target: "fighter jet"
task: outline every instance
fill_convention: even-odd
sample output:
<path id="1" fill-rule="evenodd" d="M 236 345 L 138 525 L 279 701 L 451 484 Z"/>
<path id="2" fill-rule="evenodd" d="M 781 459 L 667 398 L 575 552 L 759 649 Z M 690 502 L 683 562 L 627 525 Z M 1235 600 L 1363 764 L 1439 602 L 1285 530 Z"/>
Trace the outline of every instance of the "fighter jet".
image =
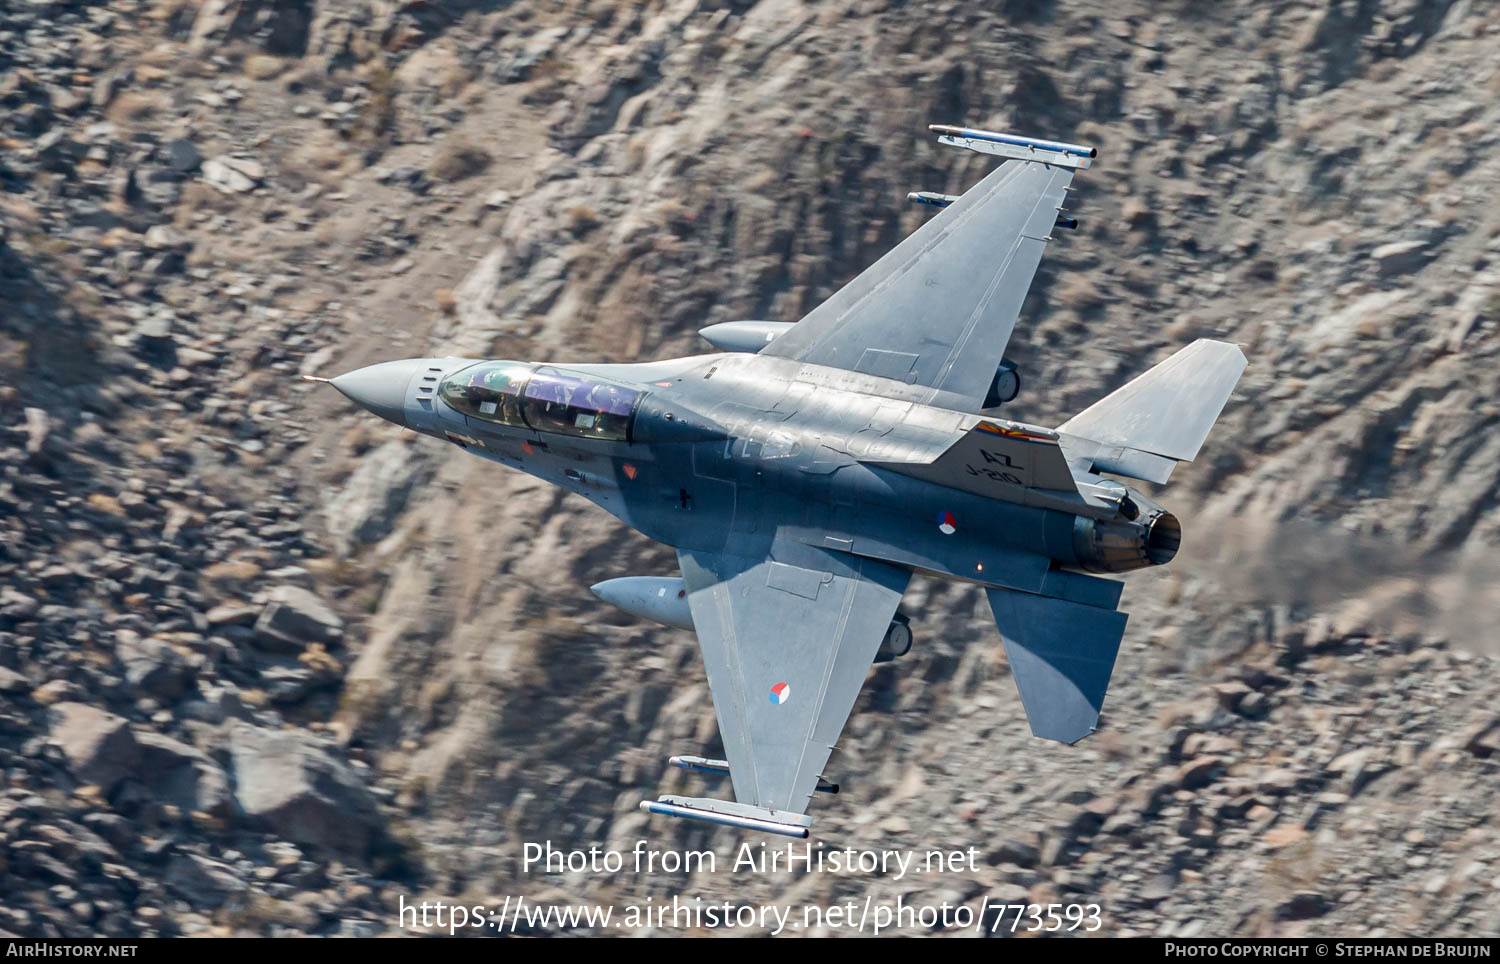
<path id="1" fill-rule="evenodd" d="M 1034 735 L 1071 744 L 1095 730 L 1126 622 L 1117 574 L 1170 562 L 1183 533 L 1176 516 L 1119 477 L 1165 484 L 1177 463 L 1194 460 L 1246 364 L 1236 345 L 1199 339 L 1054 429 L 1012 420 L 996 411 L 1017 395 L 1021 376 L 1004 351 L 1053 229 L 1077 224 L 1063 210 L 1072 177 L 1097 157 L 1092 147 L 934 124 L 941 142 L 1006 159 L 966 194 L 919 197 L 939 210 L 928 222 L 796 323 L 733 322 L 702 330 L 719 353 L 634 364 L 564 364 L 421 357 L 375 364 L 331 379 L 333 388 L 382 418 L 557 485 L 593 502 L 642 533 L 677 550 L 681 577 L 630 575 L 594 585 L 596 595 L 641 618 L 696 631 L 727 760 L 680 755 L 669 762 L 690 770 L 729 775 L 735 800 L 673 796 L 641 802 L 651 812 L 805 839 L 815 793 L 838 790 L 824 770 L 872 663 L 898 658 L 911 647 L 910 617 L 898 608 L 913 573 L 978 585 L 987 594 Z"/>

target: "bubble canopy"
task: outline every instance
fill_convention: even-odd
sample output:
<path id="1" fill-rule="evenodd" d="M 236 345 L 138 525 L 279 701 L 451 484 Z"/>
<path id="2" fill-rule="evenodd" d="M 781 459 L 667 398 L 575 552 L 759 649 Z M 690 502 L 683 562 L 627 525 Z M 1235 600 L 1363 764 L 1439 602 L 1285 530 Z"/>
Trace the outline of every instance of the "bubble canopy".
<path id="1" fill-rule="evenodd" d="M 444 377 L 438 392 L 447 405 L 469 417 L 508 426 L 570 436 L 628 442 L 632 415 L 643 392 L 602 378 L 554 368 L 507 361 L 486 361 L 472 365 Z"/>

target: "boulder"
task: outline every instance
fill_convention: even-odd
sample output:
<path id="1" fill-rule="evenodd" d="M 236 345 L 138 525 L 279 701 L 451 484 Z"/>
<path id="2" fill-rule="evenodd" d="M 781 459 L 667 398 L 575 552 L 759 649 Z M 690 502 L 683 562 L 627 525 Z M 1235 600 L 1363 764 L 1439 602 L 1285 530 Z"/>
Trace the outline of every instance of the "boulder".
<path id="1" fill-rule="evenodd" d="M 1429 258 L 1427 242 L 1420 240 L 1408 240 L 1388 243 L 1375 248 L 1371 255 L 1377 266 L 1379 273 L 1384 276 L 1394 276 L 1412 273 L 1424 265 Z"/>
<path id="2" fill-rule="evenodd" d="M 249 884 L 239 877 L 229 865 L 198 854 L 182 853 L 173 856 L 168 863 L 163 879 L 168 888 L 193 904 L 219 908 L 232 897 L 249 891 Z"/>
<path id="3" fill-rule="evenodd" d="M 372 796 L 347 764 L 337 759 L 326 745 L 299 731 L 262 729 L 238 721 L 231 727 L 229 739 L 235 797 L 246 816 L 259 821 L 287 840 L 352 855 L 362 855 L 379 834 L 380 822 Z"/>
<path id="4" fill-rule="evenodd" d="M 221 766 L 205 753 L 172 738 L 152 732 L 141 732 L 135 735 L 140 749 L 139 778 L 160 798 L 188 813 L 201 812 L 216 816 L 226 816 L 231 812 L 233 801 L 227 774 Z"/>
<path id="5" fill-rule="evenodd" d="M 255 162 L 224 155 L 201 162 L 200 172 L 205 181 L 213 187 L 225 193 L 244 193 L 253 190 L 263 174 L 263 168 Z"/>
<path id="6" fill-rule="evenodd" d="M 99 786 L 106 794 L 136 767 L 140 759 L 140 748 L 126 720 L 122 717 L 91 705 L 75 702 L 61 702 L 51 709 L 50 740 L 62 750 L 73 773 L 81 779 Z"/>
<path id="7" fill-rule="evenodd" d="M 152 637 L 142 639 L 132 631 L 121 631 L 118 638 L 116 653 L 124 667 L 125 678 L 138 694 L 151 696 L 170 703 L 180 696 L 190 675 L 190 669 L 184 656 L 163 640 Z"/>
<path id="8" fill-rule="evenodd" d="M 14 670 L 4 667 L 0 667 L 0 693 L 12 695 L 23 692 L 30 687 L 30 683 L 24 675 Z"/>
<path id="9" fill-rule="evenodd" d="M 341 638 L 343 625 L 339 616 L 312 592 L 297 586 L 284 585 L 274 589 L 268 594 L 266 604 L 255 624 L 256 640 L 265 649 L 283 652 L 298 651 L 310 643 L 332 643 Z"/>
<path id="10" fill-rule="evenodd" d="M 203 161 L 201 155 L 193 143 L 185 138 L 178 138 L 169 142 L 167 146 L 169 167 L 178 174 L 187 175 L 197 170 Z"/>
<path id="11" fill-rule="evenodd" d="M 1223 769 L 1223 760 L 1214 756 L 1202 756 L 1184 763 L 1177 771 L 1175 782 L 1181 789 L 1188 790 L 1200 789 L 1212 783 Z"/>
<path id="12" fill-rule="evenodd" d="M 169 224 L 155 224 L 147 229 L 143 237 L 144 244 L 148 248 L 159 251 L 182 251 L 191 247 L 191 240 L 184 234 Z"/>

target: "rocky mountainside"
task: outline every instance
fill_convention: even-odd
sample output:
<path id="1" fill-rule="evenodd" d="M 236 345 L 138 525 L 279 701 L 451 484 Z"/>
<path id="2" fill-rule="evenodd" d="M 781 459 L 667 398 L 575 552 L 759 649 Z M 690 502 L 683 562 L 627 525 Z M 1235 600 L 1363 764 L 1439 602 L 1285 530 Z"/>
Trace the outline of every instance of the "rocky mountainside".
<path id="1" fill-rule="evenodd" d="M 34 0 L 0 6 L 0 870 L 0 930 L 17 935 L 391 933 L 399 899 L 637 902 L 676 894 L 759 904 L 875 899 L 1099 902 L 1108 934 L 1500 934 L 1500 693 L 1495 626 L 1500 487 L 1500 10 L 1480 0 L 1230 0 L 1222 3 L 605 0 Z M 670 753 L 716 753 L 716 726 L 692 635 L 638 623 L 594 600 L 586 585 L 610 575 L 675 572 L 675 558 L 578 499 L 378 421 L 297 373 L 335 373 L 388 357 L 447 354 L 583 361 L 660 358 L 706 350 L 695 329 L 732 318 L 797 319 L 931 214 L 903 203 L 906 190 L 963 191 L 991 165 L 931 143 L 927 122 L 959 122 L 1097 144 L 1101 161 L 1073 182 L 1079 228 L 1051 245 L 1009 351 L 1024 373 L 1013 417 L 1053 425 L 1196 336 L 1239 341 L 1253 362 L 1203 455 L 1159 495 L 1186 523 L 1184 556 L 1127 584 L 1130 624 L 1099 734 L 1071 749 L 1031 739 L 987 607 L 973 589 L 915 581 L 916 650 L 874 670 L 831 764 L 846 793 L 817 805 L 819 838 L 856 849 L 979 848 L 977 873 L 939 876 L 526 874 L 520 845 L 711 848 L 731 860 L 736 833 L 646 818 L 638 799 L 705 784 L 664 767 Z"/>

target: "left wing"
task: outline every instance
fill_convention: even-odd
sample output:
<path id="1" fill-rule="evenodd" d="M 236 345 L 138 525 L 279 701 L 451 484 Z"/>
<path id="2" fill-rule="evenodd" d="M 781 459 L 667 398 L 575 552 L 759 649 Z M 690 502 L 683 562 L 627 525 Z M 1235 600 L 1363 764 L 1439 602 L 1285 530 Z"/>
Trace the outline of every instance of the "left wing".
<path id="1" fill-rule="evenodd" d="M 960 411 L 977 411 L 983 405 L 1073 175 L 1072 167 L 1019 159 L 1007 161 L 759 353 L 880 376 L 930 388 L 919 401 Z"/>
<path id="2" fill-rule="evenodd" d="M 679 550 L 679 559 L 712 694 L 737 803 L 770 812 L 769 819 L 787 822 L 804 813 L 911 576 L 908 570 L 872 560 L 852 559 L 829 564 L 839 572 L 802 568 L 765 559 Z"/>

